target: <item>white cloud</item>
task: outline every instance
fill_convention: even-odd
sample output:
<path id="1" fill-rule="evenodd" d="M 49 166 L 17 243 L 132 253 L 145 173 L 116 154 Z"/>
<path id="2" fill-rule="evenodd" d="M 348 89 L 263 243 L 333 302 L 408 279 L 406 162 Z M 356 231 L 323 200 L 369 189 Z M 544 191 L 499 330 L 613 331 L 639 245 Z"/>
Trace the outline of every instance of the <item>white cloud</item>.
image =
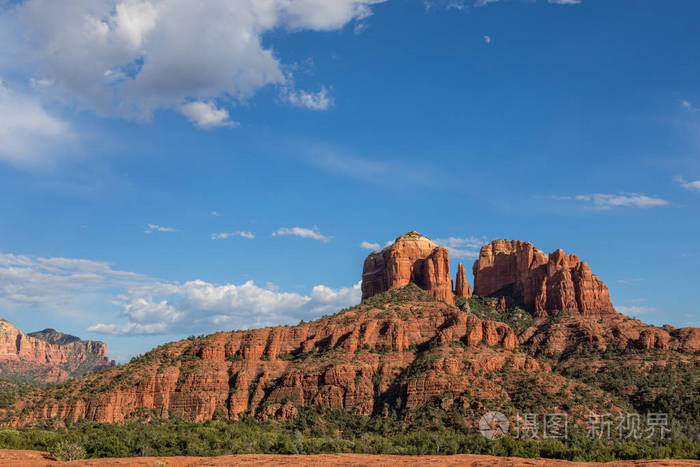
<path id="1" fill-rule="evenodd" d="M 154 224 L 147 224 L 147 228 L 144 232 L 144 233 L 149 234 L 156 232 L 178 232 L 179 230 L 171 227 L 167 227 Z"/>
<path id="2" fill-rule="evenodd" d="M 216 217 L 220 217 L 221 215 L 220 213 L 214 210 L 215 211 L 211 211 L 211 215 Z"/>
<path id="3" fill-rule="evenodd" d="M 99 297 L 105 291 L 123 288 L 128 288 L 137 292 L 146 288 L 150 290 L 157 289 L 157 280 L 140 274 L 112 269 L 111 263 L 96 261 L 55 257 L 48 258 L 0 253 L 0 310 L 24 310 L 28 307 L 36 307 L 48 312 L 69 315 L 79 314 L 83 308 L 85 316 L 90 316 L 99 305 L 110 300 Z"/>
<path id="4" fill-rule="evenodd" d="M 361 21 L 372 14 L 371 6 L 386 0 L 210 0 L 203 2 L 184 0 L 78 0 L 67 2 L 48 0 L 27 0 L 21 3 L 1 3 L 3 28 L 14 34 L 3 34 L 3 54 L 17 59 L 4 59 L 1 64 L 12 69 L 13 74 L 21 73 L 38 81 L 54 83 L 45 91 L 54 97 L 104 115 L 117 115 L 127 118 L 149 118 L 156 109 L 178 109 L 187 101 L 245 100 L 267 85 L 288 86 L 281 59 L 262 39 L 265 34 L 273 30 L 302 31 L 336 31 L 352 21 Z M 299 102 L 320 108 L 331 104 L 325 93 L 304 95 L 299 93 Z"/>
<path id="5" fill-rule="evenodd" d="M 295 107 L 303 107 L 312 110 L 328 110 L 333 104 L 332 98 L 328 96 L 327 90 L 324 86 L 319 92 L 315 93 L 303 91 L 304 90 L 291 91 L 286 94 L 286 100 Z"/>
<path id="6" fill-rule="evenodd" d="M 304 238 L 308 238 L 325 242 L 331 241 L 329 237 L 323 235 L 319 232 L 317 226 L 312 229 L 297 227 L 292 227 L 290 228 L 284 227 L 280 228 L 271 235 L 276 236 L 284 236 L 289 235 L 296 236 Z"/>
<path id="7" fill-rule="evenodd" d="M 253 239 L 256 237 L 253 233 L 245 231 L 233 231 L 235 232 L 211 233 L 211 239 L 214 240 L 226 239 L 232 237 L 239 236 L 244 238 Z"/>
<path id="8" fill-rule="evenodd" d="M 492 41 L 491 37 L 489 35 L 485 35 L 483 36 L 485 43 L 490 44 Z"/>
<path id="9" fill-rule="evenodd" d="M 251 281 L 239 285 L 229 284 L 219 285 L 197 280 L 180 284 L 130 272 L 113 269 L 111 263 L 81 259 L 61 258 L 47 258 L 0 253 L 0 309 L 4 312 L 26 312 L 30 307 L 44 312 L 78 319 L 82 322 L 96 323 L 88 327 L 89 331 L 107 334 L 151 334 L 174 333 L 197 334 L 216 331 L 295 323 L 301 319 L 310 320 L 359 303 L 361 298 L 360 282 L 350 287 L 334 288 L 323 285 L 314 286 L 309 295 L 281 292 L 274 286 L 258 287 Z M 117 322 L 103 323 L 105 314 L 113 315 L 116 307 Z"/>
<path id="10" fill-rule="evenodd" d="M 681 101 L 681 105 L 688 110 L 691 111 L 695 110 L 695 108 L 692 103 L 684 99 Z"/>
<path id="11" fill-rule="evenodd" d="M 575 196 L 575 200 L 583 202 L 590 203 L 592 209 L 601 210 L 605 210 L 620 207 L 650 208 L 669 205 L 669 201 L 659 198 L 651 197 L 644 194 L 636 193 L 629 193 L 616 195 L 608 194 L 594 193 L 596 194 L 580 195 Z"/>
<path id="12" fill-rule="evenodd" d="M 654 308 L 638 306 L 615 306 L 616 310 L 621 313 L 628 316 L 636 316 L 642 314 L 656 313 L 658 311 Z"/>
<path id="13" fill-rule="evenodd" d="M 680 184 L 684 189 L 694 191 L 700 191 L 700 180 L 692 181 L 688 181 L 686 180 L 682 177 L 677 177 L 673 179 L 675 180 L 674 181 Z"/>
<path id="14" fill-rule="evenodd" d="M 432 241 L 439 245 L 448 248 L 451 257 L 457 259 L 476 259 L 479 255 L 479 249 L 486 243 L 486 239 L 472 236 L 463 238 L 455 237 L 439 238 Z"/>
<path id="15" fill-rule="evenodd" d="M 206 130 L 221 127 L 236 127 L 240 125 L 237 122 L 231 121 L 227 110 L 217 108 L 215 104 L 211 102 L 206 102 L 197 101 L 184 104 L 180 107 L 180 111 L 194 124 L 198 127 Z"/>
<path id="16" fill-rule="evenodd" d="M 198 280 L 194 280 L 173 288 L 166 299 L 156 299 L 144 293 L 120 297 L 122 310 L 119 314 L 127 323 L 99 323 L 89 327 L 90 331 L 108 334 L 152 334 L 184 332 L 208 332 L 224 329 L 238 329 L 295 323 L 302 319 L 308 320 L 357 304 L 361 298 L 360 282 L 351 287 L 335 289 L 322 285 L 315 286 L 310 295 L 278 292 L 274 287 L 260 288 L 250 281 L 240 285 L 217 285 Z"/>
<path id="17" fill-rule="evenodd" d="M 15 166 L 30 167 L 46 163 L 49 158 L 47 154 L 54 152 L 58 146 L 74 139 L 70 126 L 64 121 L 50 114 L 45 109 L 37 98 L 13 91 L 5 81 L 0 80 L 0 158 Z"/>
<path id="18" fill-rule="evenodd" d="M 372 243 L 371 242 L 363 241 L 360 246 L 364 249 L 367 249 L 375 251 L 380 249 L 381 248 L 380 244 L 376 242 Z"/>

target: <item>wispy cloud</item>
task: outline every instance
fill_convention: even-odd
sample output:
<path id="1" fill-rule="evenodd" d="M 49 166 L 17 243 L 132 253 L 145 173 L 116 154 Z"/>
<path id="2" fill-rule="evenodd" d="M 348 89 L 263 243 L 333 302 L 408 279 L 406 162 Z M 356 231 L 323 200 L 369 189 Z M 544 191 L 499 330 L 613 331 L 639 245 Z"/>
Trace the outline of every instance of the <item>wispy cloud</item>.
<path id="1" fill-rule="evenodd" d="M 147 228 L 144 232 L 144 233 L 149 234 L 156 232 L 177 232 L 180 230 L 175 228 L 162 226 L 155 224 L 147 224 Z"/>
<path id="2" fill-rule="evenodd" d="M 232 232 L 212 233 L 211 236 L 211 240 L 217 240 L 226 239 L 237 236 L 249 239 L 253 239 L 256 237 L 253 233 L 245 231 L 236 231 Z"/>
<path id="3" fill-rule="evenodd" d="M 642 314 L 646 314 L 655 313 L 659 310 L 650 307 L 634 306 L 625 306 L 621 305 L 615 307 L 617 311 L 625 315 L 633 317 Z"/>
<path id="4" fill-rule="evenodd" d="M 574 5 L 582 3 L 582 0 L 547 0 L 547 3 L 559 5 Z M 501 0 L 475 0 L 474 5 L 476 7 L 482 7 L 492 3 L 496 3 Z M 525 3 L 534 3 L 534 1 L 530 2 L 529 1 Z"/>
<path id="5" fill-rule="evenodd" d="M 656 197 L 649 196 L 645 194 L 639 193 L 605 194 L 599 193 L 571 196 L 552 196 L 551 199 L 558 201 L 576 201 L 586 203 L 588 209 L 597 210 L 607 210 L 615 208 L 626 207 L 643 208 L 643 209 L 670 205 L 670 201 Z"/>
<path id="6" fill-rule="evenodd" d="M 210 213 L 212 216 L 219 217 L 222 215 L 220 213 L 215 210 L 214 210 Z"/>
<path id="7" fill-rule="evenodd" d="M 486 243 L 486 239 L 472 236 L 470 237 L 455 237 L 439 238 L 432 240 L 439 245 L 448 248 L 451 257 L 457 259 L 473 259 L 479 257 L 479 249 Z"/>
<path id="8" fill-rule="evenodd" d="M 674 180 L 677 183 L 683 188 L 687 190 L 696 191 L 700 191 L 700 180 L 691 181 L 687 181 L 685 178 L 681 177 L 675 177 Z"/>
<path id="9" fill-rule="evenodd" d="M 283 227 L 273 232 L 272 236 L 297 236 L 303 238 L 307 238 L 321 241 L 325 242 L 329 242 L 330 238 L 320 233 L 317 227 L 311 229 L 299 227 Z"/>
<path id="10" fill-rule="evenodd" d="M 381 248 L 380 244 L 376 242 L 372 243 L 371 242 L 363 241 L 360 246 L 364 249 L 367 249 L 375 251 L 380 249 Z"/>
<path id="11" fill-rule="evenodd" d="M 490 44 L 492 41 L 492 40 L 491 36 L 488 35 L 484 35 L 483 38 L 486 44 Z"/>
<path id="12" fill-rule="evenodd" d="M 301 90 L 295 90 L 286 92 L 284 96 L 287 101 L 294 106 L 306 108 L 310 110 L 327 110 L 334 104 L 332 97 L 329 96 L 328 91 L 324 86 L 321 90 L 315 93 Z"/>
<path id="13" fill-rule="evenodd" d="M 616 282 L 621 284 L 630 285 L 630 284 L 642 282 L 645 279 L 639 278 L 632 278 L 630 279 L 618 279 Z"/>
<path id="14" fill-rule="evenodd" d="M 694 111 L 699 110 L 689 101 L 684 99 L 682 100 L 681 101 L 681 105 L 689 111 Z"/>

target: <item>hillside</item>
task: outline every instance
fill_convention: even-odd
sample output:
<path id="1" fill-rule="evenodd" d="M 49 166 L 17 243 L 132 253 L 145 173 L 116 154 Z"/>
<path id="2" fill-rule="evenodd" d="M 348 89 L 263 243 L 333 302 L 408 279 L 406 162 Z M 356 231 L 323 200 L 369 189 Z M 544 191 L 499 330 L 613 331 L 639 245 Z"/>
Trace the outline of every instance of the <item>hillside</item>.
<path id="1" fill-rule="evenodd" d="M 484 411 L 501 410 L 511 421 L 526 413 L 567 413 L 573 431 L 582 430 L 588 414 L 667 412 L 680 432 L 697 439 L 700 368 L 698 328 L 654 327 L 616 313 L 606 297 L 607 286 L 591 275 L 588 265 L 558 252 L 532 262 L 500 256 L 488 266 L 505 265 L 508 275 L 490 268 L 490 281 L 476 282 L 476 291 L 488 282 L 497 290 L 486 297 L 465 293 L 441 301 L 449 271 L 442 266 L 445 252 L 414 232 L 401 237 L 383 252 L 370 255 L 364 266 L 376 279 L 359 305 L 308 323 L 243 331 L 222 332 L 166 344 L 117 367 L 110 367 L 24 397 L 2 415 L 5 424 L 16 426 L 69 426 L 88 421 L 122 424 L 136 422 L 236 420 L 254 417 L 261 422 L 308 419 L 309 411 L 345 411 L 349 416 L 385 419 L 425 427 L 426 419 L 445 427 L 457 424 L 473 430 Z M 524 299 L 531 296 L 526 286 L 541 291 L 534 310 Z M 511 255 L 500 244 L 485 246 L 486 257 L 499 248 L 499 255 Z M 532 257 L 533 248 L 520 244 L 510 244 Z M 559 304 L 569 304 L 564 311 L 551 308 Z M 472 291 L 461 278 L 461 291 Z M 478 272 L 484 264 L 478 261 L 473 268 Z M 526 264 L 527 268 L 514 268 L 512 264 Z M 540 299 L 545 290 L 550 299 Z"/>

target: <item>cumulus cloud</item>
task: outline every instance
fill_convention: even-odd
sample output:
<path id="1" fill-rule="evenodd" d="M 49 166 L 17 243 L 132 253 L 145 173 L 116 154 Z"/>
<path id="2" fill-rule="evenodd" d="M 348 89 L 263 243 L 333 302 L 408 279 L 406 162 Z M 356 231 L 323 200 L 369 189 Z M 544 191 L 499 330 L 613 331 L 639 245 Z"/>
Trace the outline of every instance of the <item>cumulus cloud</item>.
<path id="1" fill-rule="evenodd" d="M 55 151 L 57 146 L 73 140 L 73 135 L 68 123 L 52 115 L 45 109 L 37 98 L 13 91 L 5 81 L 0 80 L 0 158 L 16 166 L 34 166 L 47 162 L 47 153 Z"/>
<path id="2" fill-rule="evenodd" d="M 317 227 L 311 229 L 299 227 L 283 227 L 274 232 L 273 232 L 272 236 L 288 236 L 288 235 L 301 237 L 302 238 L 308 238 L 321 241 L 326 242 L 330 241 L 330 238 L 320 233 Z"/>
<path id="3" fill-rule="evenodd" d="M 295 323 L 301 319 L 310 320 L 359 303 L 361 298 L 360 282 L 349 287 L 333 288 L 323 285 L 314 286 L 309 294 L 280 292 L 275 286 L 260 287 L 251 281 L 240 284 L 214 284 L 199 280 L 188 281 L 182 284 L 163 280 L 136 273 L 114 269 L 110 263 L 80 259 L 62 258 L 47 258 L 0 253 L 0 310 L 20 312 L 32 308 L 49 313 L 70 316 L 92 324 L 88 327 L 89 331 L 107 334 L 127 334 L 198 333 Z M 113 314 L 116 318 L 103 323 L 105 314 Z"/>
<path id="4" fill-rule="evenodd" d="M 381 247 L 379 243 L 375 242 L 373 243 L 365 241 L 362 241 L 360 246 L 364 249 L 367 249 L 375 251 L 380 249 Z"/>
<path id="5" fill-rule="evenodd" d="M 210 238 L 213 240 L 217 240 L 226 239 L 237 236 L 249 239 L 253 239 L 256 237 L 253 233 L 245 231 L 233 231 L 235 232 L 212 233 Z"/>
<path id="6" fill-rule="evenodd" d="M 3 64 L 40 82 L 52 83 L 48 91 L 52 96 L 105 115 L 117 115 L 127 118 L 149 118 L 156 109 L 181 109 L 198 125 L 201 121 L 197 116 L 208 115 L 216 125 L 228 120 L 219 107 L 182 106 L 190 100 L 205 104 L 222 99 L 244 100 L 266 85 L 289 86 L 280 57 L 262 39 L 265 33 L 275 30 L 300 31 L 327 31 L 339 29 L 353 21 L 362 21 L 372 14 L 371 6 L 386 0 L 234 0 L 210 0 L 203 2 L 184 0 L 79 0 L 67 2 L 48 0 L 26 0 L 20 3 L 0 3 L 4 28 L 17 33 L 3 35 L 3 48 L 9 56 L 22 57 L 22 61 L 3 60 Z M 291 92 L 299 104 L 312 108 L 327 108 L 331 101 L 325 93 L 307 93 Z"/>
<path id="7" fill-rule="evenodd" d="M 327 88 L 323 88 L 318 92 L 314 93 L 305 91 L 291 91 L 286 94 L 286 100 L 294 106 L 306 108 L 310 110 L 326 110 L 332 106 L 333 102 L 332 98 L 328 96 Z"/>
<path id="8" fill-rule="evenodd" d="M 156 224 L 147 224 L 147 228 L 144 232 L 144 233 L 149 234 L 156 232 L 177 232 L 180 230 L 170 227 L 161 226 Z"/>
<path id="9" fill-rule="evenodd" d="M 439 245 L 448 248 L 451 257 L 457 259 L 474 259 L 479 257 L 479 249 L 486 243 L 486 239 L 472 236 L 470 237 L 451 237 L 434 239 L 433 241 Z"/>
<path id="10" fill-rule="evenodd" d="M 361 299 L 360 282 L 351 287 L 335 289 L 322 285 L 315 286 L 309 295 L 279 292 L 271 288 L 260 288 L 250 281 L 240 285 L 226 284 L 220 286 L 196 279 L 174 288 L 166 299 L 155 299 L 150 296 L 136 294 L 121 297 L 121 310 L 119 315 L 126 323 L 100 323 L 90 326 L 87 330 L 109 334 L 152 334 L 199 331 L 208 332 L 224 329 L 238 329 L 295 323 L 302 319 L 313 319 L 358 303 Z"/>
<path id="11" fill-rule="evenodd" d="M 676 183 L 680 184 L 681 187 L 687 190 L 694 191 L 700 191 L 700 180 L 691 181 L 687 181 L 685 178 L 681 177 L 677 177 L 673 179 Z"/>
<path id="12" fill-rule="evenodd" d="M 228 110 L 217 108 L 215 104 L 211 102 L 206 102 L 196 101 L 184 104 L 180 107 L 180 111 L 195 125 L 200 128 L 207 130 L 219 127 L 235 127 L 239 125 L 238 123 L 230 120 Z"/>

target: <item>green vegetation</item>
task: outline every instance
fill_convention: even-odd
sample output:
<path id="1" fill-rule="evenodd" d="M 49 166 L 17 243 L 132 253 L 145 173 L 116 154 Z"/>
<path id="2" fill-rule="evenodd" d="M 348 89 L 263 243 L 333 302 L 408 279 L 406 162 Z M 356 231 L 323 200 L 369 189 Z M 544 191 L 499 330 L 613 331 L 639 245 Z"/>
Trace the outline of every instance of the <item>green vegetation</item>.
<path id="1" fill-rule="evenodd" d="M 115 425 L 91 423 L 79 424 L 65 432 L 36 429 L 0 429 L 0 448 L 48 450 L 65 459 L 74 456 L 95 458 L 112 457 L 190 455 L 203 456 L 250 453 L 309 454 L 348 452 L 373 454 L 440 455 L 467 453 L 527 457 L 542 457 L 580 461 L 610 461 L 618 459 L 657 458 L 700 458 L 700 443 L 692 441 L 686 436 L 670 434 L 665 440 L 611 441 L 589 439 L 584 433 L 573 432 L 568 440 L 519 440 L 506 436 L 490 442 L 470 426 L 472 419 L 460 408 L 445 410 L 433 405 L 416 411 L 368 417 L 337 411 L 302 408 L 297 418 L 282 422 L 261 423 L 246 416 L 239 421 L 213 421 L 201 424 L 178 420 L 148 424 Z"/>
<path id="2" fill-rule="evenodd" d="M 521 308 L 515 308 L 499 311 L 495 310 L 496 303 L 496 299 L 479 297 L 473 297 L 465 301 L 469 306 L 469 310 L 475 315 L 481 319 L 503 322 L 509 325 L 517 335 L 535 323 L 532 315 Z"/>
<path id="3" fill-rule="evenodd" d="M 38 383 L 34 383 L 25 379 L 16 377 L 9 376 L 7 377 L 0 378 L 0 409 L 8 409 L 13 405 L 15 401 L 24 397 L 41 387 Z"/>
<path id="4" fill-rule="evenodd" d="M 662 363 L 655 362 L 651 360 L 656 354 L 652 351 L 639 351 L 635 352 L 610 352 L 597 357 L 606 361 L 604 366 L 586 365 L 584 361 L 575 360 L 576 366 L 559 370 L 563 375 L 579 380 L 625 399 L 634 410 L 641 413 L 668 413 L 670 419 L 683 426 L 688 433 L 696 439 L 700 438 L 700 362 L 696 361 L 684 362 L 678 359 Z M 649 367 L 642 371 L 638 365 L 629 365 L 629 358 L 649 359 Z"/>

